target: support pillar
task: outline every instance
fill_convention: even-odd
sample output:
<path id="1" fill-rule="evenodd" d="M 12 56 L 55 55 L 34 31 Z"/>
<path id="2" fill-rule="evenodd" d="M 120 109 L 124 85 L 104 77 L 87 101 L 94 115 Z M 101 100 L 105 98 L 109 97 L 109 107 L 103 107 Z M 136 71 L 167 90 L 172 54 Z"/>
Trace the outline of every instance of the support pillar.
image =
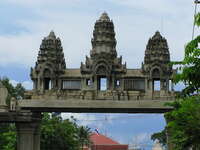
<path id="1" fill-rule="evenodd" d="M 34 127 L 31 126 L 31 123 L 18 123 L 16 124 L 17 130 L 17 150 L 34 150 Z"/>
<path id="2" fill-rule="evenodd" d="M 171 138 L 170 131 L 171 133 L 170 128 L 167 128 L 166 130 L 167 144 L 167 149 L 170 150 L 174 150 L 174 145 L 171 141 L 171 140 L 170 136 Z M 167 124 L 169 121 L 165 115 L 164 116 Z"/>
<path id="3" fill-rule="evenodd" d="M 16 123 L 17 133 L 17 150 L 40 150 L 40 125 L 41 115 L 39 114 L 35 115 L 34 113 L 32 116 L 33 118 L 31 122 L 24 122 Z"/>
<path id="4" fill-rule="evenodd" d="M 34 125 L 35 127 L 34 136 L 33 134 L 34 138 L 34 150 L 40 150 L 40 122 L 39 122 Z"/>

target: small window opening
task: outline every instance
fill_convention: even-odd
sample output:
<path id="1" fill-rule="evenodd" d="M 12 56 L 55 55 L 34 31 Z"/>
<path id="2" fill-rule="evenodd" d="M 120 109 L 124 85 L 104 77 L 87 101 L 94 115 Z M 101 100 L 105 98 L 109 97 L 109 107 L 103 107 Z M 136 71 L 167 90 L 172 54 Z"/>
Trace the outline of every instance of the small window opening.
<path id="1" fill-rule="evenodd" d="M 90 86 L 91 85 L 91 81 L 92 80 L 88 79 L 86 81 L 87 86 Z"/>
<path id="2" fill-rule="evenodd" d="M 107 78 L 100 78 L 99 81 L 99 85 L 100 83 L 99 88 L 100 86 L 100 91 L 104 91 L 107 90 Z"/>
<path id="3" fill-rule="evenodd" d="M 119 87 L 120 85 L 120 80 L 116 80 L 116 87 Z"/>
<path id="4" fill-rule="evenodd" d="M 154 80 L 154 91 L 160 91 L 161 87 L 160 86 L 160 80 Z"/>
<path id="5" fill-rule="evenodd" d="M 44 89 L 47 90 L 51 89 L 51 82 L 50 78 L 45 78 L 44 81 Z"/>

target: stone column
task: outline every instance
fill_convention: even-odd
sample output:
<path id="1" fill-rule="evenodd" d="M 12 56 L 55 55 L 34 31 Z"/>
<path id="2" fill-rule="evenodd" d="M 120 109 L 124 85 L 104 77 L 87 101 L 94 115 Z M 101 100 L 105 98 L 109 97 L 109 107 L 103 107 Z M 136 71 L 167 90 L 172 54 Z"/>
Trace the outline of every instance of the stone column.
<path id="1" fill-rule="evenodd" d="M 94 88 L 96 91 L 98 88 L 98 80 L 97 82 L 98 78 L 97 76 L 94 76 L 94 82 L 93 80 Z"/>
<path id="2" fill-rule="evenodd" d="M 171 137 L 170 132 L 170 128 L 167 128 L 166 130 L 167 144 L 167 149 L 170 150 L 174 150 L 174 145 L 171 141 L 170 135 Z M 165 115 L 164 115 L 166 123 L 170 122 L 169 121 Z"/>
<path id="3" fill-rule="evenodd" d="M 6 101 L 8 93 L 7 89 L 5 88 L 1 82 L 0 83 L 0 112 L 7 112 L 8 111 L 8 107 L 6 103 Z"/>
<path id="4" fill-rule="evenodd" d="M 27 117 L 31 117 L 31 121 L 29 122 L 24 122 L 16 123 L 17 133 L 17 150 L 40 150 L 40 128 L 41 114 L 39 113 L 35 113 L 30 115 L 28 114 L 24 116 Z"/>
<path id="5" fill-rule="evenodd" d="M 145 78 L 145 92 L 149 91 L 148 90 L 148 80 L 149 79 Z"/>
<path id="6" fill-rule="evenodd" d="M 174 84 L 172 80 L 171 81 L 171 91 L 174 91 Z"/>
<path id="7" fill-rule="evenodd" d="M 35 150 L 34 147 L 34 127 L 30 124 L 32 123 L 18 123 L 16 124 L 17 132 L 17 150 Z"/>
<path id="8" fill-rule="evenodd" d="M 34 134 L 33 136 L 35 137 L 33 137 L 34 139 L 34 143 L 33 147 L 34 145 L 34 150 L 40 150 L 40 122 L 36 123 L 35 123 L 34 127 L 35 125 L 34 129 L 35 127 Z"/>

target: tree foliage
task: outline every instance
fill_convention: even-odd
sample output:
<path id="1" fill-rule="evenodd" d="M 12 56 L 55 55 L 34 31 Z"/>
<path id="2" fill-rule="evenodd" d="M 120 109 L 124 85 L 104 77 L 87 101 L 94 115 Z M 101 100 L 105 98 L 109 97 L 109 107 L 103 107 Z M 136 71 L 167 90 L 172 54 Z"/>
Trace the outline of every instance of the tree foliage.
<path id="1" fill-rule="evenodd" d="M 175 150 L 181 150 L 187 148 L 193 147 L 194 150 L 199 150 L 200 148 L 200 96 L 191 96 L 179 100 L 179 107 L 177 107 L 171 112 L 166 113 L 165 115 L 167 120 L 169 120 L 167 127 L 169 129 L 170 133 L 170 139 L 173 144 L 174 144 L 175 148 Z"/>
<path id="2" fill-rule="evenodd" d="M 89 129 L 86 125 L 86 127 L 84 126 L 80 126 L 79 128 L 78 135 L 78 139 L 81 145 L 82 149 L 83 150 L 83 148 L 86 144 L 86 146 L 90 146 L 92 144 L 90 140 L 90 137 L 88 137 L 92 134 L 91 133 L 90 127 Z"/>
<path id="3" fill-rule="evenodd" d="M 86 145 L 90 143 L 89 138 L 90 132 L 90 128 L 82 126 L 79 127 L 76 123 L 76 120 L 72 117 L 70 121 L 69 119 L 63 120 L 61 117 L 54 115 L 51 116 L 49 113 L 44 113 L 43 116 L 41 124 L 41 150 L 58 150 L 56 149 L 63 150 L 80 150 L 80 149 L 82 145 Z M 1 123 L 0 126 L 0 150 L 15 150 L 16 148 L 16 129 L 14 124 Z M 21 84 L 17 84 L 15 87 L 10 83 L 8 78 L 4 78 L 0 80 L 3 84 L 8 90 L 7 104 L 8 103 L 9 105 L 11 97 L 15 97 L 18 101 L 18 99 L 22 99 L 24 95 L 25 89 Z"/>
<path id="4" fill-rule="evenodd" d="M 47 113 L 44 113 L 44 116 L 42 120 L 41 131 L 41 150 L 55 150 L 59 149 L 72 150 L 79 150 L 80 146 L 80 144 L 78 138 L 78 133 L 79 129 L 77 125 L 74 121 L 66 120 L 62 120 L 62 118 L 58 116 L 54 116 L 50 117 L 51 116 Z"/>

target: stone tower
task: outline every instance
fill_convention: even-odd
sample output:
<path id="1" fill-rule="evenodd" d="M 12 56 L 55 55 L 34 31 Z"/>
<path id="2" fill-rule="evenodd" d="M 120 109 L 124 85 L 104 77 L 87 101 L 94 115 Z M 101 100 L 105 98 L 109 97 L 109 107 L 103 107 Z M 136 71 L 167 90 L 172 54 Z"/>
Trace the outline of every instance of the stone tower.
<path id="1" fill-rule="evenodd" d="M 152 38 L 150 38 L 146 47 L 144 60 L 144 64 L 142 64 L 142 68 L 143 72 L 146 76 L 147 90 L 152 91 L 150 92 L 154 91 L 154 82 L 156 81 L 160 81 L 160 89 L 161 93 L 159 94 L 163 94 L 167 91 L 169 91 L 169 80 L 172 74 L 172 67 L 169 65 L 170 61 L 170 55 L 168 46 L 167 41 L 164 37 L 162 37 L 160 33 L 157 31 Z"/>
<path id="2" fill-rule="evenodd" d="M 93 37 L 91 41 L 92 45 L 92 49 L 90 52 L 90 57 L 86 56 L 86 60 L 85 64 L 81 63 L 81 71 L 82 75 L 86 77 L 86 81 L 87 85 L 90 84 L 92 85 L 93 89 L 100 90 L 101 79 L 104 78 L 106 79 L 106 90 L 113 90 L 117 88 L 121 81 L 120 82 L 121 75 L 125 73 L 126 71 L 126 65 L 122 63 L 122 57 L 117 57 L 116 45 L 117 43 L 115 37 L 114 25 L 112 21 L 109 17 L 105 11 L 95 23 L 95 24 L 93 32 Z"/>
<path id="3" fill-rule="evenodd" d="M 40 44 L 40 49 L 38 54 L 37 61 L 34 68 L 31 68 L 31 73 L 30 75 L 34 85 L 34 89 L 42 91 L 52 89 L 60 89 L 61 87 L 60 88 L 61 82 L 60 84 L 59 76 L 63 74 L 66 68 L 65 60 L 60 38 L 58 36 L 57 38 L 52 30 L 49 35 L 43 39 L 41 45 Z"/>

